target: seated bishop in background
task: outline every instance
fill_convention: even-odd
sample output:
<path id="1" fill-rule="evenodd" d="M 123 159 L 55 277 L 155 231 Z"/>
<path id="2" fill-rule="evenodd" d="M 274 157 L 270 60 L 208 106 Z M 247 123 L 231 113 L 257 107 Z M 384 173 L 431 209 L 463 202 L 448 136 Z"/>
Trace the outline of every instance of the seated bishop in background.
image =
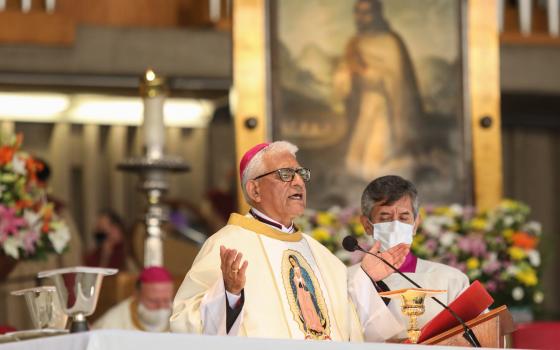
<path id="1" fill-rule="evenodd" d="M 135 294 L 107 311 L 93 326 L 94 329 L 115 329 L 136 330 L 154 332 L 165 332 L 169 331 L 169 318 L 171 314 L 171 306 L 174 290 L 174 286 L 172 277 L 166 268 L 153 266 L 144 269 L 140 274 L 137 282 Z"/>
<path id="2" fill-rule="evenodd" d="M 400 323 L 393 317 L 375 290 L 367 295 L 369 320 L 361 326 L 354 307 L 348 295 L 347 270 L 340 260 L 314 239 L 298 230 L 293 223 L 293 219 L 304 212 L 306 201 L 306 182 L 310 180 L 310 171 L 300 166 L 295 157 L 297 147 L 284 141 L 256 145 L 244 155 L 240 163 L 243 195 L 251 208 L 247 215 L 232 214 L 226 226 L 210 237 L 202 247 L 175 298 L 170 322 L 172 331 L 220 335 L 279 338 L 350 341 L 383 341 L 401 331 Z M 408 251 L 406 244 L 392 249 L 388 258 L 400 267 Z"/>
<path id="3" fill-rule="evenodd" d="M 369 235 L 373 235 L 375 242 L 372 251 L 384 251 L 400 244 L 410 245 L 420 222 L 418 214 L 418 195 L 415 186 L 409 181 L 397 176 L 391 175 L 378 178 L 371 182 L 364 190 L 361 201 L 361 221 L 364 228 Z M 467 276 L 457 269 L 446 265 L 418 258 L 410 251 L 399 270 L 424 288 L 445 290 L 448 292 L 436 296 L 439 300 L 448 305 L 469 286 L 469 280 Z M 368 277 L 371 279 L 370 291 L 384 291 L 416 287 L 388 267 L 384 267 L 385 271 L 371 269 L 372 264 L 378 266 L 377 258 L 366 255 L 360 264 L 352 266 L 349 270 L 350 287 Z M 419 326 L 423 326 L 441 311 L 442 307 L 430 298 L 426 298 L 425 305 L 425 313 L 418 318 Z M 402 315 L 400 308 L 400 299 L 390 300 L 388 307 L 397 319 L 406 327 L 409 319 Z M 361 320 L 369 317 L 367 309 L 360 308 L 359 294 L 355 294 L 358 310 Z M 362 293 L 369 293 L 366 288 L 361 287 Z M 398 336 L 403 338 L 407 335 L 403 332 Z"/>

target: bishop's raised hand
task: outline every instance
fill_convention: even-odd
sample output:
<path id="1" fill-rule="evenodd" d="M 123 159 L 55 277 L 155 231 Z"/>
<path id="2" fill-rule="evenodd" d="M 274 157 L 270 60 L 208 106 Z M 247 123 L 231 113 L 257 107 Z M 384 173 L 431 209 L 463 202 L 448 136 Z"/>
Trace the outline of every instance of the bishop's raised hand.
<path id="1" fill-rule="evenodd" d="M 241 265 L 243 254 L 234 249 L 229 249 L 221 245 L 220 249 L 221 267 L 224 284 L 226 291 L 235 295 L 239 295 L 244 287 L 246 281 L 246 277 L 245 273 L 248 265 L 248 261 L 244 261 Z"/>

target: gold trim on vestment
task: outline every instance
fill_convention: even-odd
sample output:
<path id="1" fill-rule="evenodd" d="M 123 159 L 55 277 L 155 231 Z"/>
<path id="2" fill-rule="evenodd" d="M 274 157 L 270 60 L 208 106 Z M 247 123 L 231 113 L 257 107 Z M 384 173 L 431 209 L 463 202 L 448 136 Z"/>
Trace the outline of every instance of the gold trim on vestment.
<path id="1" fill-rule="evenodd" d="M 133 326 L 137 329 L 143 331 L 147 331 L 142 325 L 139 318 L 138 313 L 138 300 L 135 298 L 131 301 L 130 306 L 130 313 Z"/>
<path id="2" fill-rule="evenodd" d="M 303 237 L 301 231 L 297 231 L 293 233 L 285 233 L 279 230 L 273 228 L 253 218 L 247 217 L 236 213 L 232 213 L 229 219 L 227 224 L 230 225 L 240 226 L 240 227 L 254 232 L 260 234 L 267 236 L 274 239 L 291 242 L 299 242 Z"/>

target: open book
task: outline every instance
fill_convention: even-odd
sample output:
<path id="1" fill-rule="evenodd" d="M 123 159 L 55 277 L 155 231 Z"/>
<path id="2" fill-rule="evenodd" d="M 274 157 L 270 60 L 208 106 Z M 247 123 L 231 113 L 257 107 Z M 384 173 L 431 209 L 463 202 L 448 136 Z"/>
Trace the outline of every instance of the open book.
<path id="1" fill-rule="evenodd" d="M 465 323 L 477 317 L 493 303 L 493 299 L 478 280 L 475 281 L 452 302 L 448 305 Z M 420 337 L 417 343 L 420 343 L 452 328 L 460 324 L 447 309 L 442 309 L 442 311 L 422 327 Z"/>

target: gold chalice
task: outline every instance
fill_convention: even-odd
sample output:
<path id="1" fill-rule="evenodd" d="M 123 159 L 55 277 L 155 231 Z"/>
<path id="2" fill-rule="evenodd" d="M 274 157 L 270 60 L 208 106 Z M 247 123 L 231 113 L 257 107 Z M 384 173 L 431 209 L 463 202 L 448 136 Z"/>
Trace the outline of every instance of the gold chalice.
<path id="1" fill-rule="evenodd" d="M 408 338 L 411 343 L 417 343 L 420 335 L 420 331 L 417 320 L 419 316 L 425 312 L 424 302 L 426 297 L 435 294 L 444 293 L 446 290 L 436 290 L 414 288 L 402 289 L 392 291 L 378 293 L 381 296 L 391 298 L 401 298 L 401 312 L 409 318 L 409 322 L 407 332 Z"/>

